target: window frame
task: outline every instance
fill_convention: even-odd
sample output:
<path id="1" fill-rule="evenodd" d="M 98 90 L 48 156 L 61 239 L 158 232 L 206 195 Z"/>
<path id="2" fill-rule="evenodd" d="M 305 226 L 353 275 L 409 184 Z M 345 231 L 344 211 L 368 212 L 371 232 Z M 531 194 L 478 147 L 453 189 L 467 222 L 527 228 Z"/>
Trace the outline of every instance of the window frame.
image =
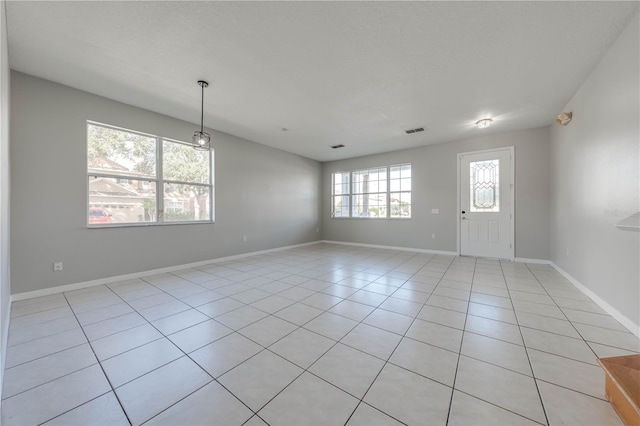
<path id="1" fill-rule="evenodd" d="M 391 168 L 396 167 L 408 166 L 412 168 L 412 163 L 400 163 L 383 166 L 373 166 L 349 171 L 339 170 L 331 173 L 331 209 L 330 214 L 332 219 L 392 220 L 411 220 L 413 216 L 412 211 L 409 216 L 391 216 L 391 193 L 406 193 L 411 194 L 413 190 L 413 170 L 411 177 L 411 190 L 407 191 L 391 191 Z M 376 169 L 386 169 L 386 192 L 373 192 L 365 194 L 386 194 L 386 215 L 374 217 L 354 215 L 354 197 L 361 196 L 366 193 L 354 193 L 354 187 L 353 174 Z M 335 211 L 335 197 L 348 195 L 349 205 L 349 216 L 336 216 Z M 335 192 L 335 174 L 347 174 L 349 181 L 349 193 L 336 195 Z M 413 205 L 413 197 L 412 199 L 411 206 Z"/>
<path id="2" fill-rule="evenodd" d="M 88 229 L 103 228 L 111 228 L 153 226 L 187 225 L 192 224 L 215 224 L 214 198 L 215 194 L 214 179 L 215 154 L 213 147 L 209 152 L 208 158 L 209 166 L 209 183 L 193 182 L 163 179 L 163 141 L 176 143 L 192 147 L 190 143 L 108 124 L 92 120 L 86 120 L 86 136 L 85 147 L 87 151 L 85 157 L 86 173 L 85 184 L 86 182 L 85 224 Z M 89 154 L 88 150 L 89 136 L 89 126 L 96 126 L 134 134 L 155 140 L 156 153 L 155 158 L 155 178 L 149 178 L 132 175 L 95 172 L 89 171 Z M 93 224 L 89 224 L 91 203 L 90 182 L 91 178 L 103 178 L 121 180 L 140 181 L 144 187 L 144 183 L 155 184 L 155 196 L 156 216 L 154 221 Z M 209 188 L 208 206 L 209 218 L 204 220 L 170 221 L 165 221 L 164 214 L 164 187 L 168 184 L 204 186 Z"/>

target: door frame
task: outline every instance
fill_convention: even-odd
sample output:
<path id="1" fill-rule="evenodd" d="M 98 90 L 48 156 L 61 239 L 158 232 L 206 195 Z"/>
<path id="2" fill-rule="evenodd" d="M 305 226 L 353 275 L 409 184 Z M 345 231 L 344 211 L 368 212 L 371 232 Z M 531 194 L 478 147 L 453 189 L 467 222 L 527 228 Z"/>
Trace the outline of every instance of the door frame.
<path id="1" fill-rule="evenodd" d="M 508 151 L 510 155 L 510 166 L 511 180 L 510 189 L 511 193 L 510 202 L 510 257 L 505 260 L 515 261 L 515 186 L 515 146 L 507 146 L 505 147 L 499 147 L 475 151 L 462 152 L 457 154 L 457 197 L 456 204 L 457 208 L 456 212 L 457 234 L 457 248 L 456 252 L 459 257 L 461 254 L 461 181 L 461 162 L 464 155 L 480 154 L 501 151 Z"/>

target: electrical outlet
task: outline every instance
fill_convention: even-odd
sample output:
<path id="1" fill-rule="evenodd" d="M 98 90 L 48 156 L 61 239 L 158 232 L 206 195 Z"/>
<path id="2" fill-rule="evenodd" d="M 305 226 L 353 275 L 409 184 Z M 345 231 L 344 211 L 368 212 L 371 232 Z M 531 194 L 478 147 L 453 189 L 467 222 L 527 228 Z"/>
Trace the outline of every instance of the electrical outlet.
<path id="1" fill-rule="evenodd" d="M 436 238 L 436 234 L 434 232 L 432 235 L 431 233 L 431 238 L 434 239 Z"/>
<path id="2" fill-rule="evenodd" d="M 566 254 L 567 256 L 571 256 L 571 250 L 570 248 L 566 248 Z"/>
<path id="3" fill-rule="evenodd" d="M 247 240 L 247 236 L 245 235 L 243 235 L 243 242 L 246 242 Z"/>
<path id="4" fill-rule="evenodd" d="M 316 229 L 317 234 L 320 230 L 319 228 L 316 228 Z"/>
<path id="5" fill-rule="evenodd" d="M 53 265 L 53 270 L 54 272 L 58 272 L 63 271 L 63 262 L 54 262 Z"/>
<path id="6" fill-rule="evenodd" d="M 431 209 L 431 213 L 434 214 L 439 214 L 439 209 Z"/>

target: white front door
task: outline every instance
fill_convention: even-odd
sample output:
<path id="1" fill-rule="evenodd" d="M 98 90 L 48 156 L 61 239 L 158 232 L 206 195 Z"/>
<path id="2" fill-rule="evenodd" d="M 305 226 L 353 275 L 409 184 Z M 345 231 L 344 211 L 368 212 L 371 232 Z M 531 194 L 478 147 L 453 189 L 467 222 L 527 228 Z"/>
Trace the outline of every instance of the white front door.
<path id="1" fill-rule="evenodd" d="M 514 260 L 513 196 L 513 147 L 496 150 L 458 154 L 460 206 L 459 217 L 460 255 L 507 259 Z"/>

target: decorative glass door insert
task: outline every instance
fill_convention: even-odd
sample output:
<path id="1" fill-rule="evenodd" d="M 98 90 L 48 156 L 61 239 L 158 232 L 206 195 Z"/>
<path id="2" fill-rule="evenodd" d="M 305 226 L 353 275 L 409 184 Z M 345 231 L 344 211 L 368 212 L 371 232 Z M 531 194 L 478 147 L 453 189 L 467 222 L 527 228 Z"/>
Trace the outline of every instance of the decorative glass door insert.
<path id="1" fill-rule="evenodd" d="M 500 212 L 500 184 L 499 180 L 500 174 L 499 159 L 488 160 L 472 162 L 469 163 L 470 189 L 470 212 L 474 213 L 481 212 Z"/>

